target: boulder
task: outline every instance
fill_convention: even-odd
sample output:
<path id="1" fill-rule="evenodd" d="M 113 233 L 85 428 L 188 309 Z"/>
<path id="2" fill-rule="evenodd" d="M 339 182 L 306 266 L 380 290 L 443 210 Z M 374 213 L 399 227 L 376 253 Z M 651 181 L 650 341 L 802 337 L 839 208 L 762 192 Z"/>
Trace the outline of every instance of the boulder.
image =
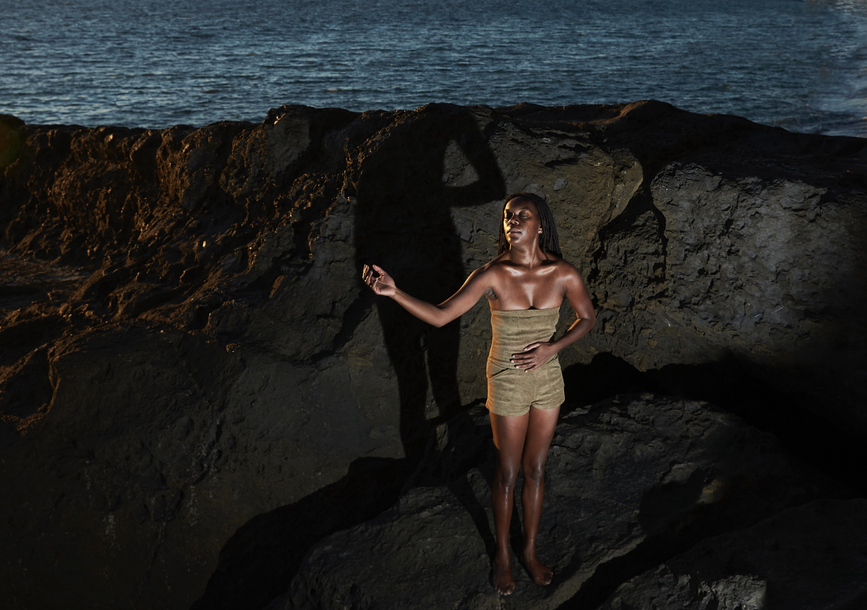
<path id="1" fill-rule="evenodd" d="M 558 608 L 574 599 L 577 607 L 595 607 L 591 602 L 615 575 L 626 578 L 654 558 L 664 557 L 714 533 L 737 530 L 818 495 L 835 493 L 822 477 L 788 457 L 774 438 L 705 403 L 645 395 L 610 400 L 564 418 L 557 428 L 546 469 L 546 496 L 538 538 L 540 559 L 556 572 L 550 587 L 536 586 L 513 557 L 517 587 L 513 596 L 501 597 L 489 583 L 494 524 L 489 506 L 490 484 L 495 468 L 490 458 L 443 486 L 414 486 L 389 510 L 371 520 L 328 537 L 310 551 L 284 598 L 274 602 L 270 608 L 357 609 L 466 608 Z M 466 431 L 443 445 L 472 448 Z M 476 412 L 477 430 L 484 430 L 484 413 Z M 513 546 L 520 550 L 520 532 L 513 532 Z"/>
<path id="2" fill-rule="evenodd" d="M 610 394 L 623 391 L 621 371 L 666 377 L 666 390 L 691 380 L 698 368 L 733 361 L 721 385 L 759 384 L 787 398 L 784 416 L 758 401 L 753 410 L 783 422 L 790 408 L 806 431 L 824 425 L 823 452 L 859 444 L 866 433 L 864 255 L 867 143 L 863 139 L 794 134 L 731 117 L 694 115 L 655 101 L 611 106 L 484 108 L 432 104 L 413 111 L 361 112 L 288 106 L 273 110 L 261 124 L 230 122 L 158 130 L 29 125 L 0 115 L 0 346 L 0 514 L 6 527 L 0 546 L 0 605 L 7 607 L 114 607 L 120 598 L 166 608 L 213 607 L 237 598 L 262 606 L 286 588 L 308 548 L 332 532 L 359 524 L 392 505 L 404 486 L 423 480 L 438 484 L 463 461 L 415 469 L 444 424 L 485 398 L 484 362 L 491 337 L 483 302 L 450 326 L 433 330 L 366 290 L 359 280 L 362 263 L 379 262 L 411 293 L 436 302 L 454 292 L 469 272 L 493 257 L 505 193 L 528 190 L 546 197 L 558 220 L 564 255 L 583 272 L 600 319 L 591 335 L 562 354 L 568 388 L 566 411 L 591 403 L 587 376 L 611 379 Z M 323 515 L 320 525 L 287 526 L 284 515 Z M 343 509 L 360 494 L 358 511 Z M 283 555 L 273 540 L 294 549 Z M 564 306 L 561 329 L 572 315 Z"/>

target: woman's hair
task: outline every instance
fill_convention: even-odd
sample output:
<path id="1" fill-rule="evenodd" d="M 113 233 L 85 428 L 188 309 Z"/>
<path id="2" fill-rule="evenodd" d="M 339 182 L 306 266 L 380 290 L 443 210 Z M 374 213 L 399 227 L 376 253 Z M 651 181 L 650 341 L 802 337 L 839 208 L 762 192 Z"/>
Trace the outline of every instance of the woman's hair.
<path id="1" fill-rule="evenodd" d="M 510 246 L 506 238 L 503 220 L 505 206 L 514 199 L 521 199 L 532 202 L 536 208 L 540 219 L 542 232 L 540 236 L 540 247 L 543 252 L 550 252 L 562 258 L 556 226 L 552 212 L 546 202 L 539 196 L 532 193 L 520 192 L 509 195 L 505 200 L 500 218 L 500 223 L 498 243 L 498 255 L 508 251 Z"/>

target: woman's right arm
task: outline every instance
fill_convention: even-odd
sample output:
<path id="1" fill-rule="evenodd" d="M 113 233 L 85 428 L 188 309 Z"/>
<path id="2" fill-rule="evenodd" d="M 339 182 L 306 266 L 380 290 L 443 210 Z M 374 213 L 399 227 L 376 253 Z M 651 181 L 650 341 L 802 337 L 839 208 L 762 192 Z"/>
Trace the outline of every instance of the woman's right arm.
<path id="1" fill-rule="evenodd" d="M 397 288 L 393 279 L 380 267 L 376 265 L 369 266 L 365 264 L 362 274 L 362 279 L 378 295 L 390 297 L 411 314 L 416 317 L 436 327 L 441 327 L 467 312 L 489 289 L 490 273 L 485 273 L 486 267 L 480 268 L 473 272 L 458 291 L 443 303 L 436 305 L 414 297 Z"/>

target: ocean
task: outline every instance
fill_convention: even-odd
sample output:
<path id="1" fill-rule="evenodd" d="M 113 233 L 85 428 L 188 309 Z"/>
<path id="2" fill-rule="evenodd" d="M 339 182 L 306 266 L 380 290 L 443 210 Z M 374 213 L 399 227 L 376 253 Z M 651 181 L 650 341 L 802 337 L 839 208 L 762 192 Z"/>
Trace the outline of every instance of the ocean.
<path id="1" fill-rule="evenodd" d="M 160 128 L 176 124 L 202 125 L 221 120 L 261 121 L 270 108 L 291 104 L 364 110 L 414 108 L 433 101 L 497 107 L 526 102 L 547 105 L 618 103 L 654 98 L 694 112 L 734 114 L 791 131 L 867 137 L 867 0 L 474 0 L 363 0 L 212 0 L 206 4 L 187 0 L 0 0 L 0 113 L 12 114 L 31 124 L 121 125 Z"/>

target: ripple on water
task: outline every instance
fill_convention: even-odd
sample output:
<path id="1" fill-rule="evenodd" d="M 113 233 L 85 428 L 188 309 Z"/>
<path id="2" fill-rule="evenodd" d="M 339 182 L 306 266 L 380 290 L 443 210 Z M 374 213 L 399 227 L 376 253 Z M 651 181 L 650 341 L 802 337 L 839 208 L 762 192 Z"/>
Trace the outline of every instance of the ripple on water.
<path id="1" fill-rule="evenodd" d="M 312 3 L 299 0 L 214 0 L 206 12 L 191 0 L 179 0 L 168 6 L 149 0 L 71 0 L 51 5 L 0 0 L 0 54 L 5 60 L 0 76 L 0 112 L 15 114 L 30 123 L 118 124 L 164 128 L 179 119 L 198 125 L 225 119 L 263 118 L 268 109 L 288 102 L 355 110 L 409 108 L 433 101 L 500 106 L 526 101 L 540 104 L 615 103 L 654 97 L 692 111 L 734 114 L 794 130 L 867 136 L 867 5 L 843 0 L 790 1 L 766 0 L 658 0 L 650 3 L 631 0 L 547 0 L 527 4 L 496 0 L 461 1 L 382 0 L 374 5 L 349 0 Z"/>

